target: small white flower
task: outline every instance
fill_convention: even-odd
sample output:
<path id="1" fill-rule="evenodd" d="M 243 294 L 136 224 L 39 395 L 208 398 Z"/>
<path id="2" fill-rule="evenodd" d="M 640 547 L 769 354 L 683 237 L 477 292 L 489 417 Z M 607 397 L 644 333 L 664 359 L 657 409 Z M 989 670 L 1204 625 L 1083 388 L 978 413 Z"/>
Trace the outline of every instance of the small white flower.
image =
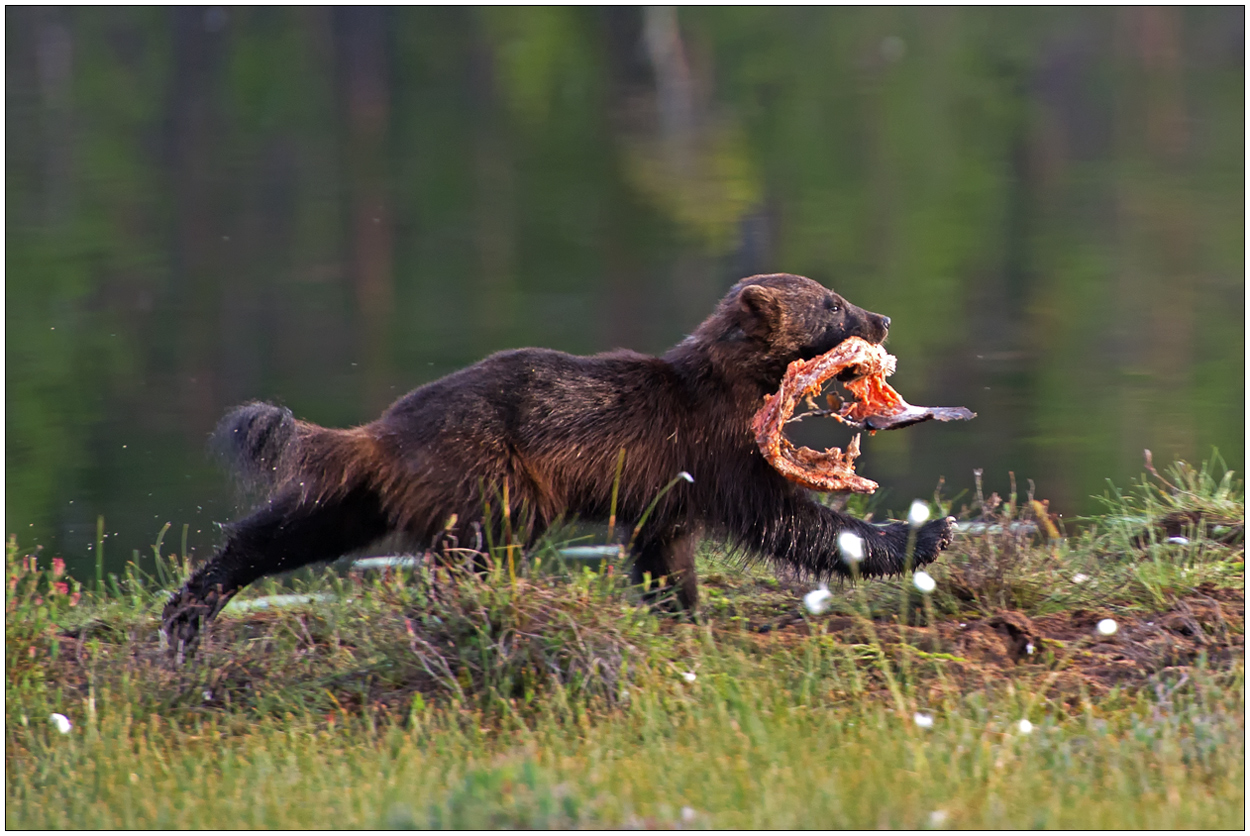
<path id="1" fill-rule="evenodd" d="M 909 508 L 908 519 L 909 525 L 913 528 L 917 528 L 924 524 L 929 518 L 930 514 L 929 506 L 922 501 L 916 498 Z"/>
<path id="2" fill-rule="evenodd" d="M 210 702 L 213 696 L 211 689 L 204 689 L 202 693 L 203 701 L 206 702 Z"/>
<path id="3" fill-rule="evenodd" d="M 864 559 L 864 546 L 862 538 L 850 531 L 843 531 L 838 536 L 838 544 L 843 560 L 849 563 L 858 563 Z"/>
<path id="4" fill-rule="evenodd" d="M 682 678 L 688 683 L 694 683 L 697 678 L 696 673 L 692 671 L 682 672 Z"/>
<path id="5" fill-rule="evenodd" d="M 915 712 L 913 719 L 916 726 L 923 729 L 933 728 L 934 720 L 931 714 L 920 712 Z"/>
<path id="6" fill-rule="evenodd" d="M 1029 655 L 1033 655 L 1035 652 L 1035 648 L 1034 643 L 1030 642 L 1026 644 L 1026 653 Z"/>
<path id="7" fill-rule="evenodd" d="M 1089 580 L 1088 576 L 1082 573 L 1077 573 L 1072 577 L 1072 581 L 1077 584 L 1082 584 Z"/>
<path id="8" fill-rule="evenodd" d="M 1108 636 L 1112 635 L 1118 631 L 1118 624 L 1112 619 L 1108 618 L 1098 622 L 1097 626 L 1097 630 L 1101 635 Z"/>
<path id="9" fill-rule="evenodd" d="M 62 714 L 53 712 L 50 716 L 50 721 L 60 734 L 68 734 L 74 726 L 69 719 L 69 718 Z"/>
<path id="10" fill-rule="evenodd" d="M 933 592 L 936 587 L 936 583 L 932 576 L 922 570 L 914 572 L 913 581 L 916 588 L 923 593 L 928 594 Z"/>
<path id="11" fill-rule="evenodd" d="M 833 597 L 831 593 L 823 583 L 819 588 L 811 591 L 804 596 L 803 601 L 804 606 L 811 614 L 818 615 L 824 613 L 829 607 Z"/>
<path id="12" fill-rule="evenodd" d="M 939 809 L 931 812 L 928 819 L 930 827 L 935 828 L 940 827 L 945 824 L 948 818 L 948 813 L 944 810 Z"/>
<path id="13" fill-rule="evenodd" d="M 694 821 L 696 817 L 696 812 L 691 806 L 683 806 L 681 810 L 681 818 L 683 822 L 690 823 Z"/>
<path id="14" fill-rule="evenodd" d="M 1182 545 L 1188 545 L 1190 541 L 1188 538 L 1181 536 L 1175 536 L 1167 538 L 1167 543 L 1171 544 Z"/>
<path id="15" fill-rule="evenodd" d="M 1034 728 L 1032 723 L 1027 719 L 1021 719 L 1018 723 L 1018 729 L 1020 733 L 1026 735 L 1031 734 Z"/>
<path id="16" fill-rule="evenodd" d="M 689 483 L 694 483 L 694 480 L 691 474 L 686 471 L 680 471 L 677 478 L 681 478 L 685 480 Z"/>

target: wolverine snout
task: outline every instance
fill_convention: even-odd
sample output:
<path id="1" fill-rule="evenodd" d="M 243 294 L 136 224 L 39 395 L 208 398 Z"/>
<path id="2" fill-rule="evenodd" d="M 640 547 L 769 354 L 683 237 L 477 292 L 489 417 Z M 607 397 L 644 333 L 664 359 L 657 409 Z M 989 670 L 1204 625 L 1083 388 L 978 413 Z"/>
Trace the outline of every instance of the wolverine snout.
<path id="1" fill-rule="evenodd" d="M 862 330 L 860 335 L 871 342 L 879 344 L 884 342 L 887 337 L 891 321 L 890 317 L 861 309 L 862 317 Z"/>
<path id="2" fill-rule="evenodd" d="M 878 329 L 879 335 L 876 340 L 877 343 L 882 343 L 887 338 L 891 322 L 890 317 L 878 314 L 871 314 L 871 317 Z"/>

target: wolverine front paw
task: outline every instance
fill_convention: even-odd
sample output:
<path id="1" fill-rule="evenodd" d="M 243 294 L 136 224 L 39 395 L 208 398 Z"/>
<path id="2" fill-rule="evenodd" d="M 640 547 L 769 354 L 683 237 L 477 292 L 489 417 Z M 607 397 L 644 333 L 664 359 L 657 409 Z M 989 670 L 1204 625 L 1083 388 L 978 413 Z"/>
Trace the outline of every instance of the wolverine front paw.
<path id="1" fill-rule="evenodd" d="M 955 532 L 956 520 L 952 515 L 947 517 L 927 523 L 917 531 L 913 562 L 917 567 L 926 565 L 936 560 L 940 553 L 952 544 Z"/>
<path id="2" fill-rule="evenodd" d="M 952 542 L 955 530 L 955 517 L 948 517 L 930 522 L 915 530 L 906 522 L 893 523 L 879 528 L 880 542 L 870 545 L 870 557 L 861 570 L 867 576 L 879 576 L 900 574 L 909 568 L 916 569 L 935 561 Z"/>

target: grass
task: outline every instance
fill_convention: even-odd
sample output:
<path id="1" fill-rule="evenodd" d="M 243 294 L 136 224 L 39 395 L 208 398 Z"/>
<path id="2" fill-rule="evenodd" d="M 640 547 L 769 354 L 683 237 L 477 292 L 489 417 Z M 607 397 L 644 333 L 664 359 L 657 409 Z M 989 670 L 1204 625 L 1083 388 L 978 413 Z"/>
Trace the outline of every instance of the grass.
<path id="1" fill-rule="evenodd" d="M 39 557 L 36 564 L 10 541 L 6 601 L 6 825 L 13 828 L 110 827 L 602 827 L 1210 828 L 1244 827 L 1244 490 L 1231 474 L 1179 465 L 1108 497 L 1108 512 L 1062 538 L 1044 503 L 1029 496 L 977 497 L 957 514 L 973 526 L 931 570 L 938 589 L 924 597 L 905 578 L 838 589 L 830 612 L 811 616 L 798 603 L 811 583 L 704 554 L 702 623 L 693 626 L 654 616 L 612 566 L 596 571 L 561 566 L 549 544 L 520 566 L 502 559 L 488 577 L 428 566 L 368 575 L 325 572 L 260 585 L 249 597 L 282 591 L 320 597 L 295 606 L 222 615 L 192 666 L 173 668 L 158 638 L 156 617 L 169 581 L 187 570 L 176 558 L 162 557 L 164 582 L 136 571 L 84 591 Z M 76 724 L 61 735 L 47 719 L 56 710 Z M 1093 625 L 1114 618 L 1118 632 L 1102 637 Z"/>

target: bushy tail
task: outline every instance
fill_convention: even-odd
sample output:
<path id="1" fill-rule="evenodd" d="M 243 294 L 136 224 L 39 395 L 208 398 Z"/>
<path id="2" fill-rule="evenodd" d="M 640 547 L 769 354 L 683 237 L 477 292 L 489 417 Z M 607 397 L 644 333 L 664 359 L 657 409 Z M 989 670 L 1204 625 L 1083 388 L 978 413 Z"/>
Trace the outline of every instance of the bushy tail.
<path id="1" fill-rule="evenodd" d="M 296 419 L 289 409 L 261 402 L 253 402 L 235 408 L 224 417 L 213 434 L 209 445 L 225 462 L 245 489 L 271 496 L 285 485 L 295 484 L 305 497 L 322 498 L 343 493 L 373 480 L 384 466 L 369 435 L 364 429 L 330 429 Z"/>
<path id="2" fill-rule="evenodd" d="M 210 449 L 222 458 L 244 487 L 268 491 L 287 476 L 293 447 L 298 444 L 298 423 L 291 410 L 261 402 L 252 402 L 233 409 L 219 423 L 210 440 Z"/>

